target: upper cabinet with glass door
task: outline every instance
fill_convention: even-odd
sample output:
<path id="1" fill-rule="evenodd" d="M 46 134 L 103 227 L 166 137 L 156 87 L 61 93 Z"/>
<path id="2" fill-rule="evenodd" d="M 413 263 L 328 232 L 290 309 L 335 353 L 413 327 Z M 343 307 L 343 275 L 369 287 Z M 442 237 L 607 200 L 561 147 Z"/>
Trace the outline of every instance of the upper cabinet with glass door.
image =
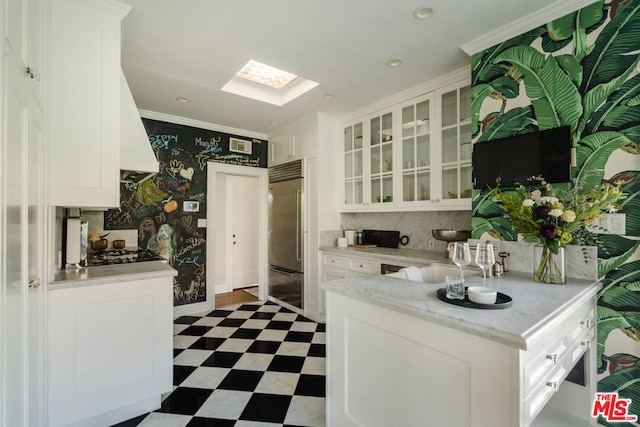
<path id="1" fill-rule="evenodd" d="M 432 160 L 432 124 L 433 92 L 412 101 L 407 105 L 401 106 L 401 136 L 402 176 L 401 184 L 402 204 L 425 201 L 431 200 L 431 184 L 433 179 L 434 167 Z"/>
<path id="2" fill-rule="evenodd" d="M 364 201 L 363 175 L 364 155 L 364 150 L 363 123 L 359 122 L 344 128 L 344 200 L 345 206 L 363 205 Z"/>
<path id="3" fill-rule="evenodd" d="M 451 204 L 450 202 L 464 200 L 468 201 L 471 197 L 472 180 L 471 171 L 471 154 L 472 150 L 471 141 L 471 89 L 469 85 L 462 86 L 458 84 L 436 91 L 436 96 L 440 103 L 441 123 L 440 129 L 441 149 L 441 187 L 436 190 L 440 199 L 443 204 Z"/>
<path id="4" fill-rule="evenodd" d="M 345 175 L 345 197 L 344 212 L 358 211 L 466 210 L 471 208 L 471 91 L 468 78 L 463 80 L 449 79 L 441 87 L 377 113 L 345 127 L 344 171 Z"/>
<path id="5" fill-rule="evenodd" d="M 369 121 L 370 139 L 369 149 L 370 151 L 370 202 L 372 205 L 389 204 L 393 202 L 394 196 L 393 192 L 394 188 L 393 182 L 394 168 L 393 154 L 394 150 L 394 140 L 393 117 L 391 112 L 381 115 L 372 117 Z"/>

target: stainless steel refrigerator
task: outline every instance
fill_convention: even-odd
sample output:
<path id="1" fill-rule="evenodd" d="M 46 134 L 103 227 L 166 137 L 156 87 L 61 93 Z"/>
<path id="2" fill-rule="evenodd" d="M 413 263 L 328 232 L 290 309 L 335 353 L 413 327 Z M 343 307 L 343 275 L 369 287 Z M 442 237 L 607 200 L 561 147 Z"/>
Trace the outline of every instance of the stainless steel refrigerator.
<path id="1" fill-rule="evenodd" d="M 278 300 L 298 308 L 304 309 L 304 264 L 303 213 L 303 194 L 304 182 L 302 176 L 302 163 L 297 161 L 270 168 L 269 175 L 269 270 L 269 278 L 268 295 Z"/>

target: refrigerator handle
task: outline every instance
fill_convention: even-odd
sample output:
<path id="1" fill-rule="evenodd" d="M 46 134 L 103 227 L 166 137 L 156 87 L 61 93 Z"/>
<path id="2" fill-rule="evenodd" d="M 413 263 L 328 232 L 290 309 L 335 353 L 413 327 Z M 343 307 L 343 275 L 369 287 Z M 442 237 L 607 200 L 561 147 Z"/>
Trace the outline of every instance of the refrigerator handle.
<path id="1" fill-rule="evenodd" d="M 274 266 L 270 266 L 270 270 L 278 273 L 282 274 L 292 277 L 296 276 L 294 275 L 296 274 L 284 269 Z"/>
<path id="2" fill-rule="evenodd" d="M 302 236 L 303 234 L 301 228 L 301 211 L 302 209 L 301 204 L 302 190 L 296 190 L 296 257 L 297 261 L 302 261 Z"/>

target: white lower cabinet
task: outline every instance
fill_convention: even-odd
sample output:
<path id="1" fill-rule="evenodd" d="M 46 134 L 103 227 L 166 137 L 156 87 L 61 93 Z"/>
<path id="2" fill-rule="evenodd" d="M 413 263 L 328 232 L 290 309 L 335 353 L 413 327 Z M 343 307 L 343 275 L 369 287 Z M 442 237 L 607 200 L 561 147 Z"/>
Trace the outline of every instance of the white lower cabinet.
<path id="1" fill-rule="evenodd" d="M 49 391 L 49 426 L 84 425 L 112 425 L 160 407 L 162 394 L 172 390 L 173 332 L 172 328 L 173 314 L 172 277 L 56 289 L 54 284 L 49 291 L 49 330 L 50 334 Z"/>
<path id="2" fill-rule="evenodd" d="M 541 323 L 529 339 L 531 344 L 526 351 L 332 292 L 327 292 L 327 425 L 344 427 L 355 426 L 441 426 L 474 427 L 582 426 L 595 425 L 589 406 L 595 394 L 595 298 L 590 298 L 574 303 L 563 312 Z M 584 354 L 586 387 L 564 381 L 571 369 Z"/>

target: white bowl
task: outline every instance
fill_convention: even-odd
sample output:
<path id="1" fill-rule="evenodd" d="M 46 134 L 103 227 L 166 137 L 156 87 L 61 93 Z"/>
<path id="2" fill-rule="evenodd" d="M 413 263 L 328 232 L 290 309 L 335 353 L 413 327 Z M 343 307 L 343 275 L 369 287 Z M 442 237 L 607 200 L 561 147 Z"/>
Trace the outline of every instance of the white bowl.
<path id="1" fill-rule="evenodd" d="M 469 300 L 475 303 L 482 304 L 494 304 L 497 299 L 497 291 L 490 288 L 476 286 L 472 286 L 467 288 Z"/>

